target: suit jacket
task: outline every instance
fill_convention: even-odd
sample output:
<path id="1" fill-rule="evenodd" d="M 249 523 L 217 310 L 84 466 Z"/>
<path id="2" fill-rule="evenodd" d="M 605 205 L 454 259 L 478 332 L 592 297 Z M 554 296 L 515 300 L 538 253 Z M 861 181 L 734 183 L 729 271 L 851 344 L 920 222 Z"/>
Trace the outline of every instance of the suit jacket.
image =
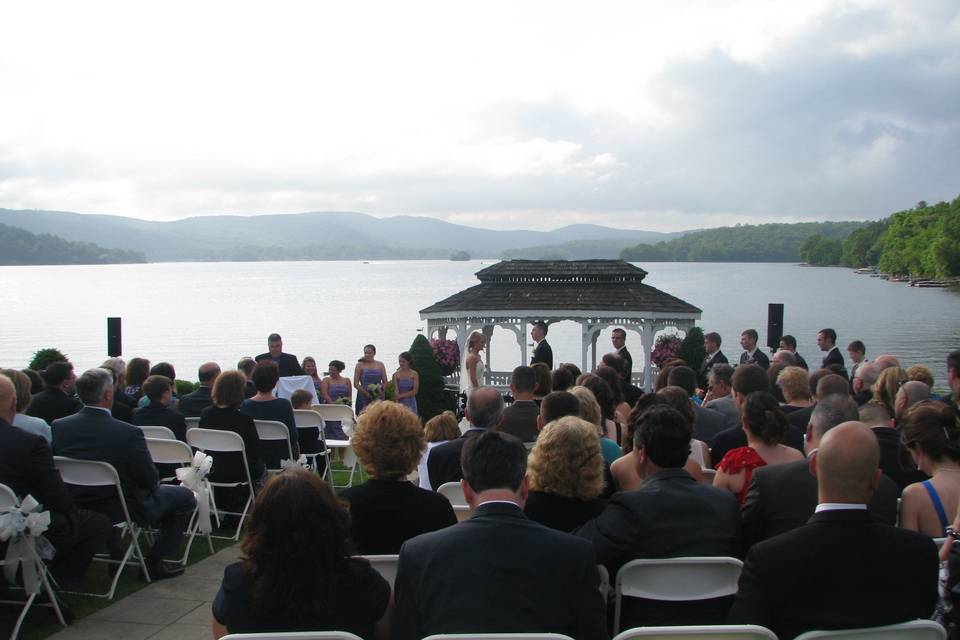
<path id="1" fill-rule="evenodd" d="M 754 470 L 748 492 L 741 511 L 745 547 L 803 526 L 813 514 L 818 502 L 818 486 L 816 477 L 810 473 L 807 460 L 798 461 L 762 467 Z M 894 482 L 886 476 L 882 476 L 880 483 L 868 506 L 871 516 L 878 522 L 895 525 L 897 517 L 897 503 L 900 491 Z"/>
<path id="2" fill-rule="evenodd" d="M 397 640 L 415 640 L 438 633 L 549 632 L 563 634 L 582 640 L 607 639 L 604 607 L 598 588 L 599 582 L 594 553 L 589 543 L 530 521 L 515 504 L 486 502 L 477 508 L 474 517 L 449 528 L 419 536 L 406 542 L 401 549 L 394 593 L 397 605 L 393 638 Z"/>
<path id="3" fill-rule="evenodd" d="M 625 381 L 628 382 L 631 380 L 633 360 L 631 355 L 626 346 L 619 349 L 616 353 L 625 360 L 625 365 L 623 375 Z"/>
<path id="4" fill-rule="evenodd" d="M 735 428 L 741 424 L 741 418 L 740 413 L 735 404 L 731 395 L 729 395 L 714 399 L 703 405 L 703 408 L 720 413 L 724 417 L 726 424 L 726 428 Z"/>
<path id="5" fill-rule="evenodd" d="M 728 428 L 727 418 L 718 411 L 712 411 L 695 404 L 693 406 L 695 415 L 694 426 L 694 437 L 706 443 L 710 443 L 718 433 Z"/>
<path id="6" fill-rule="evenodd" d="M 26 411 L 26 415 L 42 418 L 49 424 L 60 418 L 72 415 L 81 409 L 84 405 L 75 397 L 69 396 L 58 388 L 48 388 L 34 395 Z"/>
<path id="7" fill-rule="evenodd" d="M 547 365 L 552 371 L 553 367 L 553 358 L 552 349 L 545 339 L 542 339 L 537 345 L 533 353 L 531 360 L 531 365 L 539 362 Z"/>
<path id="8" fill-rule="evenodd" d="M 134 425 L 141 426 L 163 426 L 168 428 L 173 432 L 176 439 L 186 443 L 186 425 L 184 415 L 167 407 L 162 406 L 158 404 L 151 403 L 150 405 L 136 409 L 133 413 L 132 420 Z"/>
<path id="9" fill-rule="evenodd" d="M 623 564 L 636 558 L 666 558 L 684 556 L 739 556 L 741 543 L 739 506 L 731 492 L 699 483 L 683 469 L 664 469 L 646 479 L 638 490 L 615 493 L 601 514 L 578 529 L 573 533 L 592 542 L 597 554 L 597 561 L 607 566 L 612 579 Z M 729 598 L 692 603 L 654 602 L 630 598 L 624 602 L 622 628 L 634 626 L 684 624 L 717 624 L 722 622 L 729 607 Z"/>
<path id="10" fill-rule="evenodd" d="M 73 509 L 73 500 L 54 465 L 52 454 L 46 440 L 41 436 L 28 433 L 0 419 L 0 482 L 11 488 L 18 497 L 22 498 L 28 494 L 32 495 L 42 505 L 43 509 L 54 512 L 67 513 Z"/>
<path id="11" fill-rule="evenodd" d="M 502 432 L 511 434 L 524 442 L 534 442 L 537 438 L 538 433 L 536 424 L 539 413 L 539 408 L 537 404 L 532 401 L 518 401 L 504 410 L 502 419 L 497 429 Z"/>
<path id="12" fill-rule="evenodd" d="M 470 428 L 459 438 L 442 443 L 430 449 L 427 461 L 428 474 L 431 487 L 435 492 L 443 483 L 459 481 L 463 476 L 460 459 L 463 446 L 467 438 L 482 432 L 482 429 Z"/>
<path id="13" fill-rule="evenodd" d="M 764 354 L 762 350 L 759 346 L 754 352 L 752 356 L 746 351 L 743 351 L 740 356 L 739 364 L 755 364 L 765 369 L 769 369 L 770 363 L 769 359 L 766 354 Z"/>
<path id="14" fill-rule="evenodd" d="M 714 357 L 706 356 L 702 362 L 698 374 L 698 385 L 703 389 L 707 389 L 707 380 L 708 374 L 713 365 L 720 363 L 724 364 L 728 364 L 729 362 L 727 358 L 719 348 L 712 356 Z"/>
<path id="15" fill-rule="evenodd" d="M 191 417 L 198 417 L 205 408 L 213 404 L 211 392 L 212 388 L 208 386 L 200 386 L 197 390 L 191 393 L 184 395 L 180 400 L 179 410 L 184 416 Z"/>
<path id="16" fill-rule="evenodd" d="M 298 359 L 295 355 L 282 352 L 277 358 L 273 358 L 268 352 L 256 356 L 255 361 L 259 362 L 263 360 L 272 359 L 278 365 L 280 377 L 291 376 L 299 376 L 304 374 Z"/>
<path id="17" fill-rule="evenodd" d="M 769 628 L 780 640 L 788 640 L 806 631 L 878 626 L 931 617 L 937 598 L 938 560 L 936 547 L 930 538 L 914 532 L 874 522 L 865 510 L 839 510 L 816 513 L 806 525 L 756 545 L 749 551 L 740 579 L 738 592 L 729 617 L 731 624 L 756 624 Z"/>
<path id="18" fill-rule="evenodd" d="M 834 346 L 823 358 L 822 363 L 822 367 L 825 368 L 829 365 L 836 364 L 841 367 L 845 367 L 845 361 L 838 347 Z"/>
<path id="19" fill-rule="evenodd" d="M 158 485 L 158 474 L 148 450 L 142 431 L 133 425 L 115 419 L 106 411 L 92 407 L 85 407 L 76 414 L 56 420 L 52 425 L 54 455 L 87 460 L 95 460 L 110 463 L 117 471 L 128 506 L 138 519 L 143 519 L 142 502 L 154 492 Z M 74 490 L 74 496 L 80 504 L 111 515 L 116 518 L 118 514 L 114 488 L 109 486 Z"/>

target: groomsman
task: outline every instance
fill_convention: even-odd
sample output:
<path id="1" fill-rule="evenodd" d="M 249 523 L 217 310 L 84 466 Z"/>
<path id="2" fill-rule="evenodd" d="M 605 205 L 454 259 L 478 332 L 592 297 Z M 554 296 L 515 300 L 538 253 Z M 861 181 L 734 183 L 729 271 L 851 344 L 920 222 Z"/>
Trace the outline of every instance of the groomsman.
<path id="1" fill-rule="evenodd" d="M 542 321 L 538 321 L 533 324 L 531 335 L 536 344 L 530 364 L 543 363 L 547 365 L 552 371 L 553 368 L 553 358 L 552 349 L 545 339 L 548 332 L 548 325 Z"/>
<path id="2" fill-rule="evenodd" d="M 747 329 L 741 335 L 740 344 L 744 350 L 741 354 L 739 364 L 755 364 L 766 370 L 770 365 L 769 358 L 758 347 L 758 341 L 759 337 L 756 329 Z"/>
<path id="3" fill-rule="evenodd" d="M 720 349 L 722 341 L 721 336 L 715 332 L 710 332 L 704 335 L 704 346 L 706 355 L 701 364 L 698 374 L 698 386 L 702 389 L 707 389 L 709 370 L 716 364 L 728 364 L 728 359 Z"/>
<path id="4" fill-rule="evenodd" d="M 622 375 L 626 383 L 630 383 L 632 372 L 632 357 L 625 345 L 626 335 L 626 331 L 621 328 L 615 328 L 612 333 L 611 340 L 616 354 L 623 358 L 625 362 Z"/>

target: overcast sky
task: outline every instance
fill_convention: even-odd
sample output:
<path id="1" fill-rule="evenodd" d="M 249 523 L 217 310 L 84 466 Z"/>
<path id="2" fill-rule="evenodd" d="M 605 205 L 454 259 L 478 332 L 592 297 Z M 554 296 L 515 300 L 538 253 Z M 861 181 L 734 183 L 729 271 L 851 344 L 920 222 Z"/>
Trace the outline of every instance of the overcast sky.
<path id="1" fill-rule="evenodd" d="M 419 214 L 489 228 L 549 228 L 583 222 L 662 231 L 751 222 L 878 218 L 923 201 L 950 200 L 960 195 L 960 9 L 957 0 L 673 2 L 447 2 L 22 2 L 5 5 L 0 43 L 0 207 L 95 212 L 163 220 L 199 215 L 355 211 L 376 215 Z"/>

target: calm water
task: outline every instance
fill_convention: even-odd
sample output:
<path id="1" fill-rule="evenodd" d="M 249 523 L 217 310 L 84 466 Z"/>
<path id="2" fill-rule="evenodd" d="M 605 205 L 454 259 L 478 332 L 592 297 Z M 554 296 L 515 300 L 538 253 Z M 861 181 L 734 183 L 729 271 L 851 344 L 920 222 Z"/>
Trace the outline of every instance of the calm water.
<path id="1" fill-rule="evenodd" d="M 381 358 L 392 372 L 398 354 L 409 346 L 418 331 L 427 325 L 419 319 L 418 310 L 476 283 L 475 272 L 492 262 L 400 261 L 395 262 L 171 263 L 141 265 L 0 267 L 0 285 L 4 307 L 0 324 L 0 366 L 25 367 L 35 349 L 53 345 L 67 353 L 80 370 L 99 364 L 106 356 L 106 317 L 122 316 L 124 357 L 142 356 L 174 363 L 180 378 L 195 379 L 197 365 L 209 359 L 231 368 L 240 357 L 266 352 L 266 335 L 275 331 L 283 336 L 285 349 L 301 358 L 312 354 L 321 364 L 337 358 L 352 366 L 368 341 L 377 345 Z M 897 354 L 905 365 L 924 363 L 932 368 L 939 388 L 946 385 L 945 355 L 960 346 L 960 290 L 919 289 L 854 274 L 848 269 L 802 267 L 788 264 L 653 263 L 640 265 L 649 272 L 645 282 L 702 308 L 703 331 L 718 331 L 724 339 L 723 351 L 732 359 L 739 354 L 738 337 L 743 328 L 756 327 L 765 341 L 767 302 L 785 303 L 785 331 L 798 337 L 800 353 L 812 364 L 819 360 L 815 340 L 818 329 L 829 325 L 837 330 L 841 347 L 856 338 L 866 342 L 869 357 L 884 353 Z M 566 321 L 551 327 L 549 338 L 557 361 L 580 362 L 580 326 Z M 492 369 L 509 370 L 519 363 L 520 349 L 511 333 L 498 328 L 491 341 Z M 627 342 L 639 362 L 639 335 L 630 333 Z M 598 350 L 605 353 L 610 345 L 608 329 L 599 338 Z"/>

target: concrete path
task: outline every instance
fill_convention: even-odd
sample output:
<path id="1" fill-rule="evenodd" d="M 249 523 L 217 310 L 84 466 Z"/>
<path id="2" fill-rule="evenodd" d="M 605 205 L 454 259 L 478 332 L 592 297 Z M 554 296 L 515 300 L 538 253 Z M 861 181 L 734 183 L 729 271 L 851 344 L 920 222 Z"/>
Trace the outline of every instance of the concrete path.
<path id="1" fill-rule="evenodd" d="M 239 547 L 235 545 L 187 568 L 182 576 L 157 582 L 95 613 L 72 624 L 67 628 L 49 637 L 50 640 L 211 640 L 211 604 L 222 580 L 224 568 L 239 558 Z"/>

